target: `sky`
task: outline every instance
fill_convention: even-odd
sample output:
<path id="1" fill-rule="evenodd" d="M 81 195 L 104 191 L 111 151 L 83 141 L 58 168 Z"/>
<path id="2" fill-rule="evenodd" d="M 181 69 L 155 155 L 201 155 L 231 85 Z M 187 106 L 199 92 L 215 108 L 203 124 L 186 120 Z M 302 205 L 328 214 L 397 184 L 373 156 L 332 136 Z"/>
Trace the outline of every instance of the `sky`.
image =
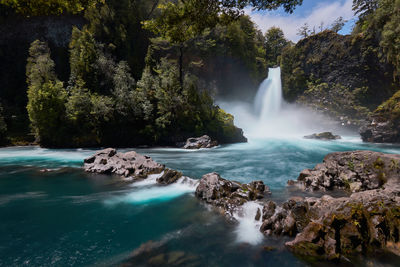
<path id="1" fill-rule="evenodd" d="M 245 11 L 258 26 L 260 30 L 264 33 L 271 27 L 274 26 L 281 28 L 285 34 L 286 38 L 296 43 L 301 37 L 297 35 L 297 31 L 304 23 L 308 23 L 311 29 L 315 26 L 317 30 L 322 21 L 325 28 L 330 26 L 337 18 L 341 16 L 348 21 L 343 29 L 338 33 L 345 34 L 349 34 L 354 26 L 356 19 L 352 10 L 352 4 L 353 0 L 303 0 L 302 6 L 298 6 L 292 14 L 285 13 L 282 9 L 274 11 L 254 11 L 249 8 Z"/>

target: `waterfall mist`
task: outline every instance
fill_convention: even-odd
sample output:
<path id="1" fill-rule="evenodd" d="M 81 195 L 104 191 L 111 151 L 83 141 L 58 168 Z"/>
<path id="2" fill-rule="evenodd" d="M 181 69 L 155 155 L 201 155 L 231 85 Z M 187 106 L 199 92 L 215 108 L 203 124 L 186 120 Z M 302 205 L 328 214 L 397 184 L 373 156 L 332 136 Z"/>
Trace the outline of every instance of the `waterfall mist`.
<path id="1" fill-rule="evenodd" d="M 281 77 L 281 71 L 279 67 L 269 69 L 269 76 L 261 83 L 253 103 L 239 102 L 241 101 L 231 102 L 218 101 L 221 108 L 234 115 L 236 125 L 244 130 L 245 135 L 249 138 L 284 137 L 299 137 L 318 132 L 330 131 L 341 134 L 347 132 L 337 124 L 325 116 L 321 115 L 314 111 L 298 105 L 288 103 L 283 100 Z"/>

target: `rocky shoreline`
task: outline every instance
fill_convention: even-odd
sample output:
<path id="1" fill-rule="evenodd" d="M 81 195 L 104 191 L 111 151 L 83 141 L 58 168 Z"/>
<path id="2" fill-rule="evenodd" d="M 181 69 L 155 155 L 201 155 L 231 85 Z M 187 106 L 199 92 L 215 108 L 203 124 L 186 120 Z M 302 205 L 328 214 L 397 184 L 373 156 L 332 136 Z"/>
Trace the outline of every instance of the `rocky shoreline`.
<path id="1" fill-rule="evenodd" d="M 200 200 L 214 207 L 231 220 L 244 204 L 250 202 L 257 202 L 260 206 L 254 219 L 261 224 L 260 231 L 265 235 L 286 236 L 295 238 L 286 243 L 286 247 L 296 255 L 309 261 L 318 260 L 340 261 L 359 254 L 381 251 L 390 252 L 400 256 L 400 155 L 395 155 L 369 151 L 334 152 L 327 155 L 322 163 L 313 168 L 302 171 L 297 180 L 288 182 L 289 186 L 294 186 L 306 191 L 322 191 L 326 193 L 343 190 L 352 194 L 345 197 L 335 198 L 327 194 L 321 197 L 293 197 L 281 204 L 267 199 L 271 192 L 268 186 L 261 181 L 254 181 L 247 184 L 226 180 L 216 173 L 205 174 L 198 183 L 195 194 Z M 98 152 L 93 156 L 85 159 L 84 171 L 106 174 L 116 174 L 134 181 L 143 180 L 154 174 L 158 174 L 157 182 L 161 184 L 171 184 L 183 177 L 182 173 L 168 169 L 147 156 L 143 156 L 135 152 L 119 153 L 114 149 L 107 149 Z"/>

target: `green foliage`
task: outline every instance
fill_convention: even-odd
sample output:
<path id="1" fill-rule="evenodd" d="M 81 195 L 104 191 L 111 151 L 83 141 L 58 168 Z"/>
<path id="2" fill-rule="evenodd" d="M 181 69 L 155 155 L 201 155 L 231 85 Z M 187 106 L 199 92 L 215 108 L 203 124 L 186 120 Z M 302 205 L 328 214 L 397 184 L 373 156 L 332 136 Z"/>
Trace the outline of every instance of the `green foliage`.
<path id="1" fill-rule="evenodd" d="M 280 61 L 280 57 L 284 48 L 290 44 L 290 43 L 285 37 L 283 31 L 279 28 L 275 27 L 271 27 L 266 33 L 265 36 L 266 42 L 265 40 L 266 60 L 268 66 L 271 67 L 278 65 Z"/>
<path id="2" fill-rule="evenodd" d="M 71 41 L 69 46 L 70 52 L 70 62 L 71 76 L 77 79 L 81 79 L 83 81 L 91 88 L 96 89 L 96 78 L 94 70 L 94 64 L 98 57 L 98 54 L 95 41 L 92 34 L 86 29 L 80 30 L 78 28 L 74 27 L 72 31 Z"/>
<path id="3" fill-rule="evenodd" d="M 283 92 L 286 99 L 290 101 L 295 101 L 296 97 L 305 91 L 307 87 L 307 79 L 304 71 L 302 67 L 302 63 L 300 59 L 301 56 L 305 51 L 294 46 L 292 47 L 286 47 L 283 51 L 281 58 L 282 79 L 283 87 Z"/>
<path id="4" fill-rule="evenodd" d="M 395 121 L 400 121 L 400 91 L 396 92 L 391 98 L 378 107 L 374 113 L 384 117 L 392 121 L 397 122 Z"/>
<path id="5" fill-rule="evenodd" d="M 129 66 L 132 70 L 134 79 L 140 79 L 144 66 L 144 59 L 148 48 L 150 33 L 143 29 L 141 22 L 153 17 L 157 4 L 160 0 L 108 0 L 103 4 L 97 4 L 86 10 L 85 14 L 85 18 L 89 21 L 88 25 L 88 29 L 99 42 L 103 43 L 106 49 L 115 56 L 118 61 L 127 61 Z"/>
<path id="6" fill-rule="evenodd" d="M 360 1 L 360 11 L 364 12 L 362 18 L 357 22 L 357 26 L 354 30 L 355 34 L 362 34 L 363 38 L 376 40 L 382 48 L 387 61 L 395 66 L 394 78 L 400 77 L 400 28 L 397 26 L 400 25 L 400 12 L 398 12 L 400 5 L 400 0 L 370 0 L 368 1 Z"/>
<path id="7" fill-rule="evenodd" d="M 353 0 L 353 11 L 355 11 L 355 13 L 357 16 L 358 14 L 361 19 L 369 15 L 375 11 L 378 6 L 378 4 L 379 0 Z"/>
<path id="8" fill-rule="evenodd" d="M 272 9 L 276 9 L 282 5 L 287 12 L 292 12 L 295 7 L 303 2 L 300 0 L 279 0 L 267 1 L 249 0 L 239 1 L 221 0 L 217 1 L 211 0 L 187 0 L 185 1 L 179 0 L 177 1 L 168 1 L 158 6 L 161 14 L 157 17 L 144 23 L 145 27 L 162 36 L 173 43 L 182 43 L 197 35 L 201 34 L 206 28 L 211 28 L 221 22 L 227 21 L 227 18 L 234 18 L 241 14 L 242 9 L 250 5 L 259 10 Z"/>
<path id="9" fill-rule="evenodd" d="M 17 13 L 27 17 L 32 16 L 55 15 L 59 15 L 64 13 L 68 13 L 75 14 L 82 12 L 86 8 L 94 4 L 99 1 L 103 2 L 105 0 L 0 0 L 0 8 L 1 5 L 12 8 Z"/>
<path id="10" fill-rule="evenodd" d="M 54 72 L 54 63 L 51 59 L 49 50 L 46 43 L 36 41 L 33 42 L 29 51 L 30 55 L 27 66 L 28 100 L 27 110 L 32 124 L 32 128 L 36 136 L 40 139 L 42 144 L 56 144 L 62 140 L 65 118 L 65 112 L 66 92 L 61 81 L 58 80 Z"/>
<path id="11" fill-rule="evenodd" d="M 179 140 L 192 136 L 197 136 L 207 134 L 222 142 L 232 139 L 237 135 L 238 130 L 233 123 L 233 117 L 223 111 L 213 104 L 213 100 L 206 90 L 199 89 L 198 80 L 194 76 L 189 74 L 185 75 L 183 86 L 183 90 L 181 92 L 179 81 L 179 73 L 177 64 L 164 58 L 157 66 L 153 75 L 148 69 L 143 73 L 143 77 L 138 83 L 138 89 L 146 92 L 154 105 L 153 115 L 145 128 L 147 134 L 151 133 L 154 141 L 168 143 L 172 138 L 181 136 Z"/>

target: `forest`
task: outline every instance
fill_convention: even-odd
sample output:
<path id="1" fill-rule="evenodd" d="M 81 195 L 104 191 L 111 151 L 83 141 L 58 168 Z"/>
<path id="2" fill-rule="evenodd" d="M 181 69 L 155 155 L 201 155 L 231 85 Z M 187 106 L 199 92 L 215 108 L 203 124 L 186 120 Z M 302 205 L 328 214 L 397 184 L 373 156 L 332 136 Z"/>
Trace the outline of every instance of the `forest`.
<path id="1" fill-rule="evenodd" d="M 399 119 L 399 105 L 394 95 L 399 87 L 400 60 L 399 55 L 399 0 L 358 0 L 353 2 L 353 8 L 359 18 L 351 35 L 343 36 L 337 33 L 344 24 L 339 18 L 336 23 L 317 32 L 304 26 L 298 30 L 303 39 L 295 44 L 286 39 L 281 29 L 272 26 L 264 35 L 243 11 L 247 5 L 262 11 L 282 7 L 290 14 L 302 1 L 295 0 L 275 1 L 202 1 L 86 0 L 66 1 L 58 0 L 46 1 L 2 0 L 0 6 L 0 28 L 5 38 L 0 44 L 0 52 L 4 58 L 1 63 L 0 128 L 2 143 L 14 144 L 32 142 L 51 147 L 86 147 L 102 145 L 124 146 L 141 145 L 173 145 L 189 137 L 207 134 L 223 143 L 238 142 L 246 140 L 241 130 L 234 126 L 233 117 L 215 104 L 215 98 L 236 99 L 252 99 L 258 85 L 268 75 L 268 67 L 281 66 L 285 99 L 290 102 L 297 102 L 346 121 L 355 127 L 361 126 L 365 120 L 374 116 L 389 120 L 396 126 Z M 27 37 L 26 31 L 35 32 Z"/>

